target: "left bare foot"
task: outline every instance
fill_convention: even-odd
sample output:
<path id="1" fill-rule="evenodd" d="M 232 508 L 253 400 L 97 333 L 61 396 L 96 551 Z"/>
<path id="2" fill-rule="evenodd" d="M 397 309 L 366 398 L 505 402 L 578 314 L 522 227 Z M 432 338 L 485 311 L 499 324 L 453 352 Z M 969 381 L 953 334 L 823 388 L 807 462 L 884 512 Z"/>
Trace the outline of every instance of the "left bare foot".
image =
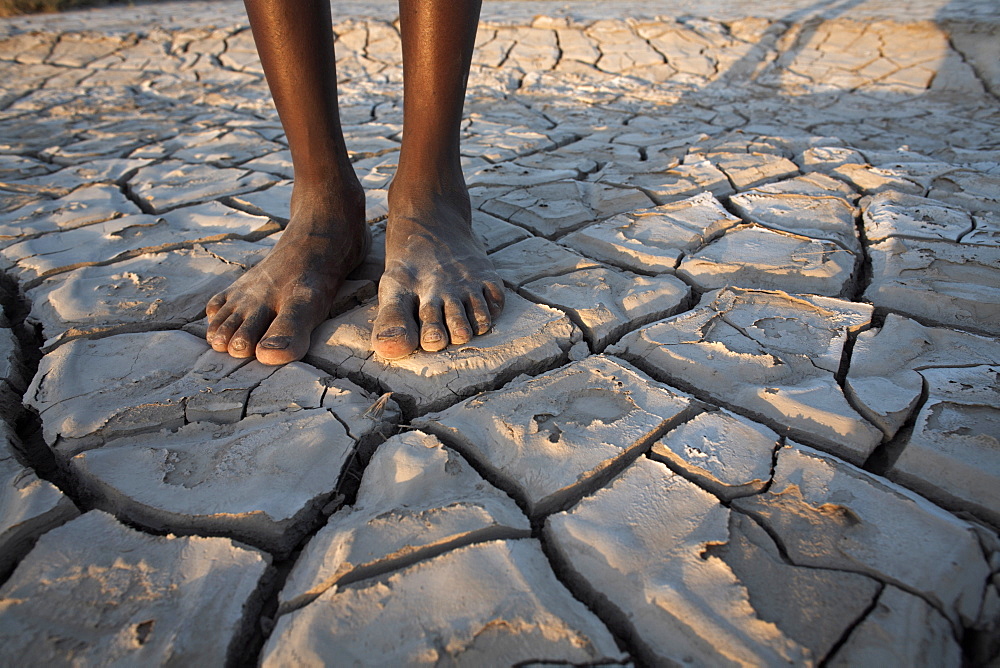
<path id="1" fill-rule="evenodd" d="M 395 178 L 390 188 L 385 270 L 379 286 L 379 310 L 372 332 L 372 347 L 382 358 L 395 359 L 408 355 L 419 347 L 427 351 L 439 351 L 451 344 L 464 344 L 474 336 L 486 333 L 502 310 L 504 302 L 503 284 L 471 226 L 471 210 L 467 188 L 459 172 L 444 185 L 439 180 Z"/>

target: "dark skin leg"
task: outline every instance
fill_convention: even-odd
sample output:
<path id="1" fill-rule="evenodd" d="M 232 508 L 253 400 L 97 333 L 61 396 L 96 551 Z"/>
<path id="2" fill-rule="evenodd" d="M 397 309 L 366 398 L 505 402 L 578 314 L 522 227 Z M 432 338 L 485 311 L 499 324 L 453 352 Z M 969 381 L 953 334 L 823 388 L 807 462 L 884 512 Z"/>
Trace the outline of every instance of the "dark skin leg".
<path id="1" fill-rule="evenodd" d="M 344 277 L 364 256 L 369 239 L 364 223 L 364 194 L 349 164 L 339 122 L 329 7 L 323 0 L 245 0 L 257 48 L 291 149 L 295 173 L 290 222 L 274 250 L 263 261 L 208 303 L 208 340 L 216 350 L 277 365 L 301 358 L 307 352 L 311 331 L 328 316 L 330 305 Z M 379 311 L 372 337 L 373 348 L 384 358 L 401 358 L 419 347 L 434 351 L 487 331 L 503 306 L 502 284 L 472 231 L 468 193 L 461 170 L 458 145 L 464 94 L 479 13 L 479 3 L 465 0 L 401 0 L 404 66 L 404 138 L 399 169 L 390 189 L 386 247 L 386 271 L 379 288 Z"/>
<path id="2" fill-rule="evenodd" d="M 481 4 L 479 0 L 399 0 L 404 73 L 404 133 L 398 171 L 390 187 L 386 242 L 386 269 L 379 286 L 379 312 L 373 327 L 372 347 L 380 356 L 391 359 L 405 356 L 419 346 L 428 351 L 442 350 L 449 343 L 460 344 L 488 331 L 504 305 L 503 285 L 471 227 L 471 207 L 460 163 L 459 140 L 465 92 Z"/>
<path id="3" fill-rule="evenodd" d="M 327 0 L 246 0 L 245 4 L 262 64 L 292 153 L 295 176 L 289 222 L 280 239 L 268 256 L 223 292 L 211 298 L 206 308 L 209 321 L 207 339 L 215 350 L 240 358 L 254 357 L 266 364 L 282 364 L 302 358 L 308 350 L 312 330 L 329 316 L 331 304 L 346 275 L 362 261 L 371 242 L 364 219 L 364 192 L 349 161 L 339 121 L 330 8 Z"/>

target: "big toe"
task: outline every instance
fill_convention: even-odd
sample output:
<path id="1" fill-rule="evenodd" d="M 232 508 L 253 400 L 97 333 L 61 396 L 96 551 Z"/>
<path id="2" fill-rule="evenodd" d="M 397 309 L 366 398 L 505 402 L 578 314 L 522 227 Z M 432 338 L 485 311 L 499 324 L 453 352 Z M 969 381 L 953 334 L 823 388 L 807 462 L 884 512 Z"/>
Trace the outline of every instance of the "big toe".
<path id="1" fill-rule="evenodd" d="M 281 365 L 302 359 L 308 351 L 310 346 L 311 334 L 313 328 L 300 308 L 291 307 L 283 309 L 277 316 L 258 343 L 255 350 L 256 359 L 266 365 Z"/>
<path id="2" fill-rule="evenodd" d="M 380 356 L 386 359 L 396 359 L 404 357 L 416 350 L 419 341 L 417 325 L 412 313 L 412 301 L 394 299 L 384 304 L 380 303 L 379 312 L 374 324 L 371 342 L 373 350 Z"/>

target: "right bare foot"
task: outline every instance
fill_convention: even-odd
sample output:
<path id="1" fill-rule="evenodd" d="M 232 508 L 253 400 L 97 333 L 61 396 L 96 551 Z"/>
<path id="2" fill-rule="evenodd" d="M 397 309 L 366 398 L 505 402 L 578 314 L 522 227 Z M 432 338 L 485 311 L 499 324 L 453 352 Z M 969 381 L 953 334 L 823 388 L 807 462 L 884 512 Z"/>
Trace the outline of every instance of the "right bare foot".
<path id="1" fill-rule="evenodd" d="M 206 307 L 209 323 L 207 338 L 213 349 L 240 358 L 256 357 L 260 362 L 270 365 L 285 364 L 302 358 L 308 350 L 313 329 L 328 318 L 333 301 L 346 276 L 365 258 L 371 241 L 365 221 L 364 193 L 360 186 L 353 185 L 332 193 L 323 192 L 319 195 L 297 188 L 293 191 L 290 221 L 276 245 L 263 260 L 238 279 L 226 290 L 214 296 Z"/>

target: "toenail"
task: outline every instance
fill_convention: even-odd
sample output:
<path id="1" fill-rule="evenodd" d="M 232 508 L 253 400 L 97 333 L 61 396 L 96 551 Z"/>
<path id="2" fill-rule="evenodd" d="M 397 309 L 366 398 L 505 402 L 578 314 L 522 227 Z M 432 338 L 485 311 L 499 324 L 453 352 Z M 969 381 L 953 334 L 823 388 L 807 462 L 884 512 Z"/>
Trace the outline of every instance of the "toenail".
<path id="1" fill-rule="evenodd" d="M 291 337 L 287 336 L 273 336 L 266 339 L 260 343 L 260 347 L 267 349 L 285 349 L 290 345 Z"/>
<path id="2" fill-rule="evenodd" d="M 492 305 L 492 309 L 496 311 L 498 311 L 502 309 L 502 305 L 501 304 L 497 302 L 493 302 Z"/>
<path id="3" fill-rule="evenodd" d="M 423 337 L 425 341 L 431 342 L 435 342 L 440 341 L 443 337 L 442 333 L 438 330 L 430 330 L 424 333 Z"/>
<path id="4" fill-rule="evenodd" d="M 240 351 L 244 350 L 246 347 L 246 342 L 240 339 L 236 339 L 238 340 L 233 340 L 230 344 L 230 346 L 233 350 Z"/>
<path id="5" fill-rule="evenodd" d="M 406 329 L 402 327 L 391 327 L 381 331 L 377 335 L 377 339 L 388 339 L 406 336 Z"/>

